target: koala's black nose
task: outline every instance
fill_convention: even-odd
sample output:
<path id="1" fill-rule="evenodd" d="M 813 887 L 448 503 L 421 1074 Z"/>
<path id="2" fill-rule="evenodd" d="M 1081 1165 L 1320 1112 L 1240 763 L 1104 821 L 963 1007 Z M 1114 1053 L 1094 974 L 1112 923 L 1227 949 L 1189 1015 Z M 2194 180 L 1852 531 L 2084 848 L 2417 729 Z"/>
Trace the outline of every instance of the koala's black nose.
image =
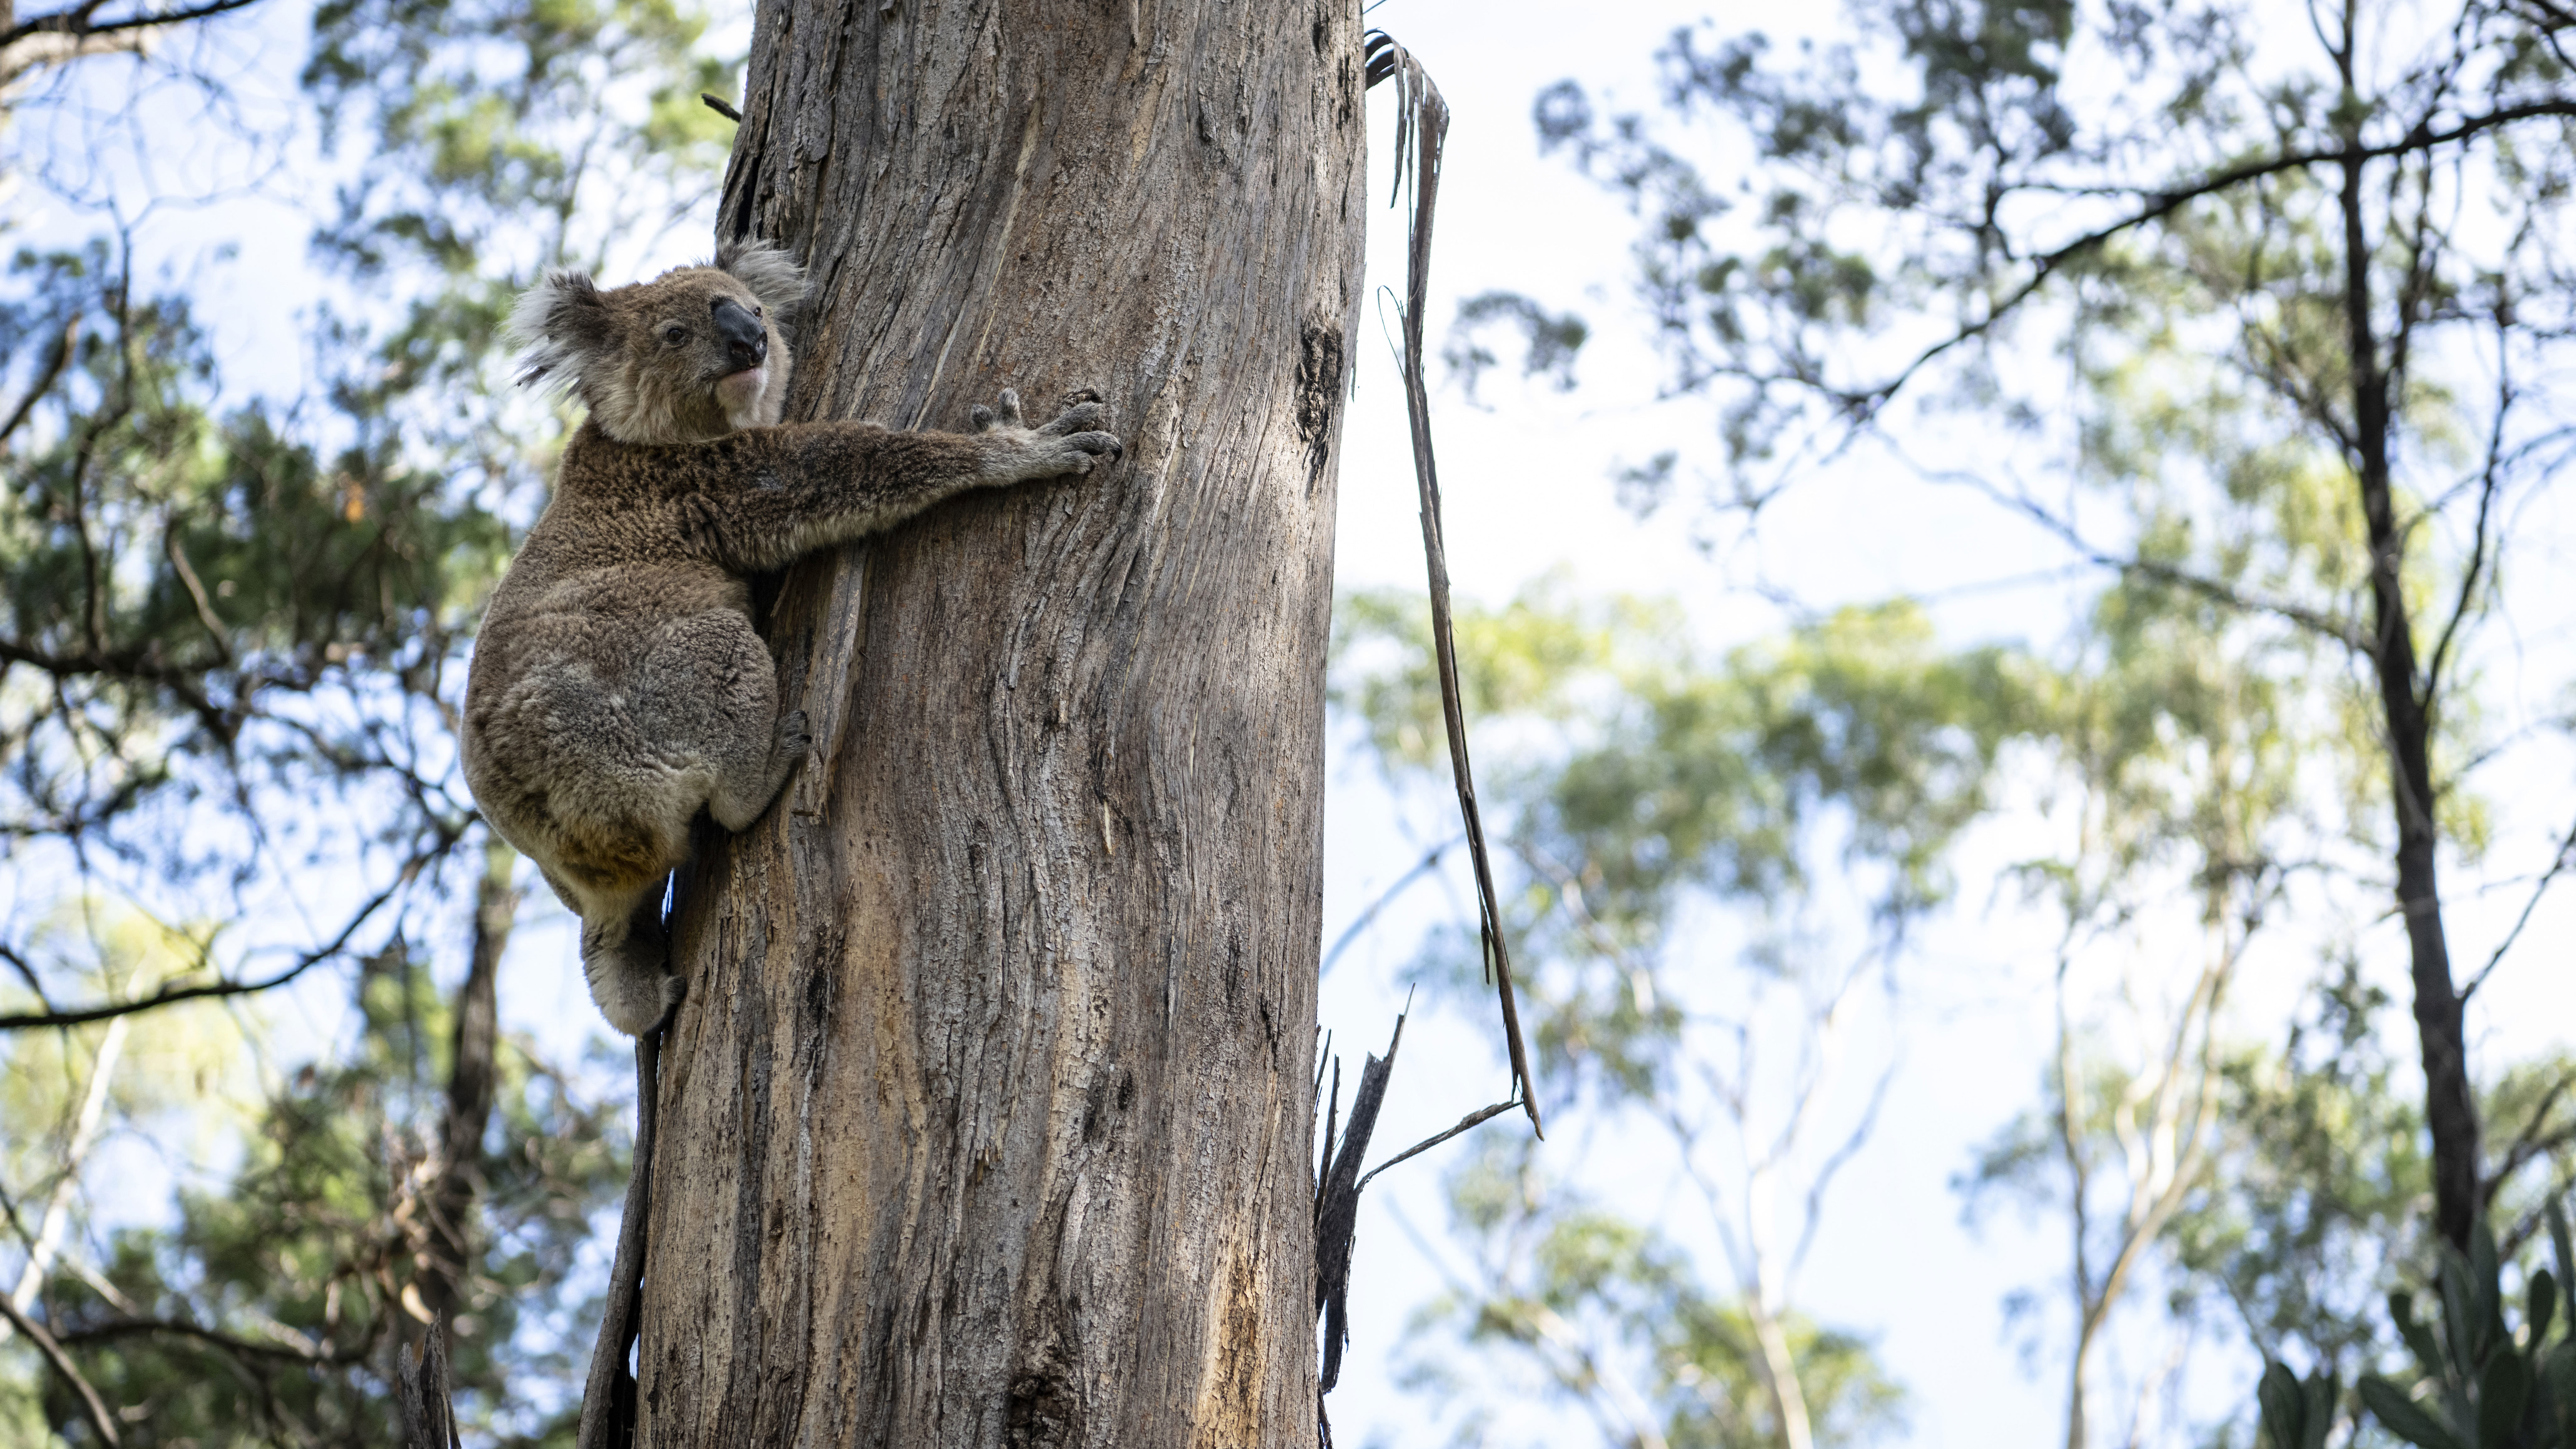
<path id="1" fill-rule="evenodd" d="M 726 347 L 728 358 L 739 368 L 755 367 L 764 361 L 767 348 L 766 328 L 761 321 L 732 299 L 719 297 L 712 303 L 713 319 L 719 337 Z"/>

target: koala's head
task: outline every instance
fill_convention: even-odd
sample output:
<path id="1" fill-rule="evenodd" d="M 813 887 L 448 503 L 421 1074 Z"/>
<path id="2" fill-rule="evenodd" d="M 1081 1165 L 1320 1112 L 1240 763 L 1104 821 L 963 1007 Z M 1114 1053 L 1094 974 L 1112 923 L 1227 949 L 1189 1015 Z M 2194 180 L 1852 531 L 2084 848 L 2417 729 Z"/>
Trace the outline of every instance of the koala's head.
<path id="1" fill-rule="evenodd" d="M 579 397 L 603 431 L 620 442 L 666 444 L 711 439 L 744 427 L 776 424 L 784 401 L 792 358 L 778 319 L 805 295 L 803 271 L 787 253 L 765 242 L 721 246 L 714 264 L 677 268 L 647 282 L 602 291 L 585 274 L 555 270 L 521 296 L 508 323 L 511 340 L 523 350 L 521 381 L 560 389 Z"/>

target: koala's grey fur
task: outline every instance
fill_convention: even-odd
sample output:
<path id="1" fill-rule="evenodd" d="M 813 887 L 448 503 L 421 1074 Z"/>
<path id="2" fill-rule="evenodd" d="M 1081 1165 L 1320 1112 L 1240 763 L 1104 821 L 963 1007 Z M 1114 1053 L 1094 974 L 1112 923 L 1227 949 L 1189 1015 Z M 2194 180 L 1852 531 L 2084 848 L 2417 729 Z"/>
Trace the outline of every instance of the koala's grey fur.
<path id="1" fill-rule="evenodd" d="M 463 772 L 489 824 L 536 864 L 580 920 L 584 974 L 609 1024 L 632 1036 L 653 1028 L 681 998 L 686 984 L 669 970 L 660 909 L 666 875 L 686 858 L 689 824 L 702 806 L 727 830 L 747 829 L 780 792 L 809 746 L 803 712 L 780 716 L 769 653 L 751 624 L 745 576 L 894 525 L 966 489 L 1081 473 L 1121 451 L 1096 402 L 1081 402 L 1035 430 L 1023 425 L 1014 393 L 1002 393 L 998 417 L 979 406 L 973 435 L 893 431 L 858 421 L 777 426 L 792 360 L 777 318 L 803 296 L 802 270 L 784 252 L 759 244 L 720 249 L 716 262 L 604 292 L 583 275 L 556 271 L 522 297 L 511 320 L 527 364 L 522 378 L 569 390 L 590 412 L 565 449 L 553 497 L 493 595 L 472 659 L 462 737 Z"/>

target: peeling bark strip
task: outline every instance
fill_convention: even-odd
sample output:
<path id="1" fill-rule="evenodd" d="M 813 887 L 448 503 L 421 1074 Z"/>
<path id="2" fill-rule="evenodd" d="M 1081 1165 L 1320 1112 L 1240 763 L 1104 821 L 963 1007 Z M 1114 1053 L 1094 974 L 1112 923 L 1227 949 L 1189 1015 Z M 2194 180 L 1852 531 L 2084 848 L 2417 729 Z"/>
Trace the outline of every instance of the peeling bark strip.
<path id="1" fill-rule="evenodd" d="M 1514 1097 L 1528 1116 L 1535 1136 L 1545 1135 L 1517 1016 L 1513 977 L 1472 777 L 1456 659 L 1440 500 L 1423 369 L 1428 266 L 1441 160 L 1449 112 L 1435 85 L 1411 53 L 1383 31 L 1369 31 L 1365 39 L 1364 87 L 1392 78 L 1397 86 L 1396 170 L 1398 193 L 1411 186 L 1415 204 L 1409 226 L 1406 298 L 1403 310 L 1403 376 L 1421 507 L 1433 640 L 1455 787 L 1478 890 L 1481 955 L 1498 996 Z"/>
<path id="2" fill-rule="evenodd" d="M 1362 90 L 1358 4 L 862 0 L 761 6 L 721 227 L 781 240 L 813 271 L 790 414 L 954 427 L 1005 384 L 1035 399 L 1097 388 L 1129 455 L 1091 478 L 963 499 L 872 545 L 788 574 L 768 616 L 786 704 L 812 715 L 817 756 L 752 832 L 704 848 L 676 920 L 675 955 L 691 990 L 665 1042 L 639 1357 L 638 1445 L 1255 1446 L 1311 1442 L 1315 1391 L 1309 1141 L 1320 915 L 1323 700 L 1340 393 L 1328 382 L 1360 301 Z"/>

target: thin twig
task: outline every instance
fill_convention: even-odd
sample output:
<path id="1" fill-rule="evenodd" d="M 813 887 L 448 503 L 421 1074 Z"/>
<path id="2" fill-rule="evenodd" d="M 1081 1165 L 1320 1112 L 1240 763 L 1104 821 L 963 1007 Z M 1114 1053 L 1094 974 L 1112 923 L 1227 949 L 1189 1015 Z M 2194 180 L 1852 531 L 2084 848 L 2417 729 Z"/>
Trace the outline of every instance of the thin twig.
<path id="1" fill-rule="evenodd" d="M 67 1009 L 0 1015 L 0 1031 L 71 1026 L 137 1013 L 190 1000 L 260 993 L 289 983 L 317 964 L 343 954 L 351 937 L 387 901 L 408 883 L 417 867 L 417 861 L 361 907 L 331 942 L 299 957 L 294 964 L 271 977 L 253 981 L 221 981 L 186 987 L 167 986 L 144 998 Z"/>
<path id="2" fill-rule="evenodd" d="M 2315 165 L 2360 162 L 2421 152 L 2466 139 L 2490 129 L 2527 119 L 2576 116 L 2576 98 L 2556 98 L 2490 111 L 2438 132 L 2420 125 L 2399 141 L 2382 145 L 2293 151 L 2223 169 L 2187 186 L 2161 191 L 2148 188 L 2127 189 L 2152 200 L 2134 211 L 2032 259 L 2032 274 L 1981 318 L 1921 352 L 1887 381 L 1863 391 L 1833 393 L 1848 412 L 1865 420 L 1896 395 L 1919 371 L 1948 351 L 1982 337 L 2032 297 L 2065 266 L 2128 231 L 2166 217 L 2190 203 L 2254 180 Z"/>
<path id="3" fill-rule="evenodd" d="M 2568 835 L 2562 839 L 2549 869 L 2541 876 L 2512 928 L 2495 949 L 2487 962 L 2458 994 L 2463 1004 L 2479 989 L 2519 938 L 2543 896 L 2555 879 L 2565 871 L 2576 854 L 2576 825 L 2572 825 Z"/>
<path id="4" fill-rule="evenodd" d="M 2239 612 L 2268 614 L 2297 625 L 2353 652 L 2365 652 L 2369 644 L 2353 628 L 2324 613 L 2291 602 L 2247 594 L 2230 584 L 2160 561 L 2105 551 L 2084 537 L 2071 521 L 2023 493 L 2007 491 L 1979 476 L 1958 470 L 1925 470 L 1927 478 L 1968 486 L 2027 518 L 2055 536 L 2089 563 L 2193 593 Z"/>
<path id="5" fill-rule="evenodd" d="M 0 944 L 0 963 L 5 963 L 23 980 L 39 1004 L 49 1010 L 53 1008 L 44 990 L 41 981 L 32 966 L 22 954 L 4 944 Z"/>
<path id="6" fill-rule="evenodd" d="M 1382 1172 L 1421 1153 L 1456 1137 L 1493 1117 L 1522 1106 L 1518 1099 L 1507 1099 L 1468 1114 L 1452 1127 L 1419 1142 L 1383 1162 L 1359 1179 L 1359 1186 L 1364 1188 L 1367 1183 Z"/>
<path id="7" fill-rule="evenodd" d="M 179 1320 L 129 1316 L 67 1330 L 59 1338 L 66 1345 L 93 1343 L 144 1334 L 163 1334 L 196 1340 L 238 1355 L 278 1359 L 309 1364 L 351 1363 L 363 1360 L 367 1355 L 364 1346 L 323 1349 L 286 1343 L 264 1343 Z"/>
<path id="8" fill-rule="evenodd" d="M 32 416 L 35 409 L 56 383 L 70 360 L 82 318 L 76 310 L 69 318 L 48 354 L 46 363 L 23 397 L 5 421 L 0 421 L 0 443 L 4 443 Z"/>
<path id="9" fill-rule="evenodd" d="M 223 663 L 229 665 L 232 661 L 231 645 L 221 620 L 214 610 L 211 597 L 187 557 L 179 541 L 175 518 L 165 522 L 163 537 L 165 555 L 191 598 L 198 618 Z"/>
<path id="10" fill-rule="evenodd" d="M 1318 974 L 1327 976 L 1343 952 L 1354 943 L 1381 912 L 1403 891 L 1434 868 L 1445 854 L 1464 841 L 1463 833 L 1433 847 L 1412 867 L 1399 877 L 1354 919 L 1324 956 Z"/>

